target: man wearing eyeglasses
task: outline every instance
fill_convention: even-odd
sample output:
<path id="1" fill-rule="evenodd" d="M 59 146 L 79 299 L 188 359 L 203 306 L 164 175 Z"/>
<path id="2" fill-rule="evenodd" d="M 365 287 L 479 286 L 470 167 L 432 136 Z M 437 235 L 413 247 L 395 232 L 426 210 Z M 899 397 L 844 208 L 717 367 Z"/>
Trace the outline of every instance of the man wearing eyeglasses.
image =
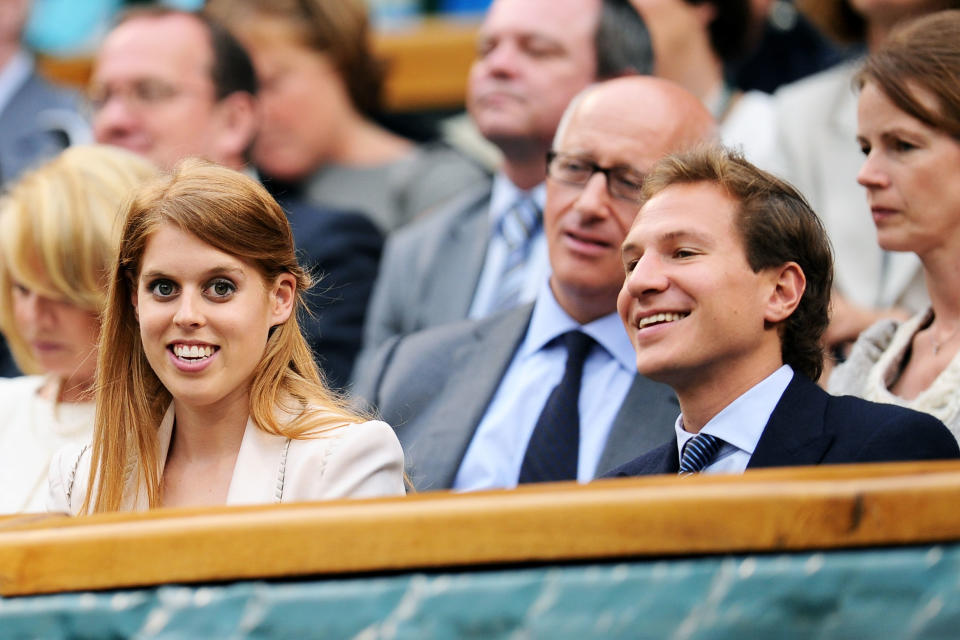
<path id="1" fill-rule="evenodd" d="M 531 301 L 548 269 L 542 222 L 546 154 L 568 101 L 591 82 L 631 73 L 647 74 L 653 71 L 652 45 L 643 21 L 627 0 L 494 0 L 478 33 L 476 57 L 468 77 L 466 102 L 471 121 L 482 136 L 501 151 L 503 159 L 492 183 L 467 192 L 388 238 L 365 329 L 363 354 L 358 365 L 358 378 L 370 353 L 393 337 L 466 318 L 479 318 Z"/>
<path id="2" fill-rule="evenodd" d="M 88 93 L 93 112 L 94 135 L 98 142 L 120 146 L 145 156 L 162 168 L 169 169 L 184 157 L 199 156 L 233 168 L 246 166 L 245 154 L 257 130 L 256 81 L 246 53 L 217 25 L 185 12 L 149 8 L 134 10 L 125 15 L 106 37 L 95 61 Z"/>
<path id="3" fill-rule="evenodd" d="M 408 472 L 416 488 L 423 490 L 450 488 L 465 490 L 514 486 L 518 483 L 569 480 L 588 481 L 669 437 L 678 406 L 670 389 L 636 374 L 634 351 L 616 313 L 617 295 L 625 278 L 619 249 L 635 217 L 644 173 L 661 157 L 715 138 L 715 121 L 695 96 L 669 81 L 645 76 L 633 76 L 595 84 L 576 97 L 565 112 L 550 155 L 543 224 L 552 274 L 543 280 L 535 302 L 485 319 L 432 328 L 406 338 L 380 351 L 373 368 L 376 374 L 359 381 L 355 390 L 379 409 L 384 419 L 395 426 L 407 456 Z"/>

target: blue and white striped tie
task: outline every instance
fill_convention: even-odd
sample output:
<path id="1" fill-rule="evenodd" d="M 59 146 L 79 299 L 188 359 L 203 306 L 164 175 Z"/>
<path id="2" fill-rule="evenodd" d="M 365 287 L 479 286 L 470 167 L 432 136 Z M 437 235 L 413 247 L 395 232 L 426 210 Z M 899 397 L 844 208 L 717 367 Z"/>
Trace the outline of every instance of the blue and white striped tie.
<path id="1" fill-rule="evenodd" d="M 492 312 L 508 309 L 518 304 L 526 277 L 526 266 L 528 261 L 532 239 L 540 229 L 542 222 L 542 213 L 536 203 L 531 197 L 524 195 L 518 199 L 501 220 L 500 232 L 507 246 L 507 254 L 497 291 L 491 308 Z"/>
<path id="2" fill-rule="evenodd" d="M 679 475 L 684 476 L 700 472 L 711 463 L 725 441 L 713 435 L 702 433 L 687 441 L 683 448 L 680 462 Z"/>

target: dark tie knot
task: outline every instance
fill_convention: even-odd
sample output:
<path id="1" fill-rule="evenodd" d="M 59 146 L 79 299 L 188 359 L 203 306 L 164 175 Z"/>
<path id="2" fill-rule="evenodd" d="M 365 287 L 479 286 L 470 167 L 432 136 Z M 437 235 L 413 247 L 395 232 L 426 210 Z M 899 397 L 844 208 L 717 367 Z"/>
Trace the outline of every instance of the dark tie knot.
<path id="1" fill-rule="evenodd" d="M 717 437 L 709 434 L 701 433 L 686 442 L 682 451 L 680 463 L 679 474 L 684 475 L 700 472 L 711 463 L 725 441 Z"/>
<path id="2" fill-rule="evenodd" d="M 574 365 L 582 366 L 590 350 L 595 342 L 593 338 L 579 330 L 571 330 L 561 336 L 567 351 L 567 367 Z"/>

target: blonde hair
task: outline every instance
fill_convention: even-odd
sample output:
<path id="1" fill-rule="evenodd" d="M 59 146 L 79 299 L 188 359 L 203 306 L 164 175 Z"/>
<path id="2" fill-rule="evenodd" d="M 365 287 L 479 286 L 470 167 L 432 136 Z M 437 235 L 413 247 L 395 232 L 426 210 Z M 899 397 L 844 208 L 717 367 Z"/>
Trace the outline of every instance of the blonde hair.
<path id="1" fill-rule="evenodd" d="M 171 224 L 222 251 L 253 263 L 268 282 L 287 272 L 296 279 L 295 307 L 304 312 L 303 294 L 312 280 L 297 262 L 292 234 L 283 210 L 259 183 L 237 172 L 201 160 L 186 159 L 173 172 L 140 188 L 126 206 L 118 255 L 112 273 L 102 331 L 97 376 L 96 413 L 88 493 L 81 512 L 119 511 L 126 497 L 127 481 L 133 478 L 136 492 L 144 485 L 150 507 L 159 507 L 161 478 L 157 429 L 172 397 L 151 368 L 144 353 L 139 328 L 131 300 L 136 291 L 142 257 L 152 235 L 162 226 Z M 254 374 L 250 392 L 250 415 L 257 427 L 269 433 L 296 439 L 315 437 L 325 430 L 364 420 L 325 385 L 294 314 L 284 323 L 273 328 Z M 278 419 L 278 410 L 292 419 Z"/>
<path id="2" fill-rule="evenodd" d="M 18 283 L 49 298 L 66 300 L 77 307 L 99 315 L 105 306 L 109 267 L 117 247 L 118 235 L 117 217 L 124 200 L 136 186 L 156 175 L 157 171 L 147 160 L 122 149 L 101 145 L 69 147 L 54 159 L 22 177 L 0 203 L 0 328 L 6 337 L 18 366 L 24 373 L 39 373 L 43 371 L 16 325 L 13 310 L 13 286 Z"/>

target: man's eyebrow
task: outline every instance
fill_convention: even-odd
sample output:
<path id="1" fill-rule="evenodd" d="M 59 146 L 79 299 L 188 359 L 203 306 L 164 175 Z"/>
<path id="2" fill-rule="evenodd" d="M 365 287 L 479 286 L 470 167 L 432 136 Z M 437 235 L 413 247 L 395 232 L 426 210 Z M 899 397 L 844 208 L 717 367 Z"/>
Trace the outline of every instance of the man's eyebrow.
<path id="1" fill-rule="evenodd" d="M 665 232 L 660 237 L 661 240 L 672 242 L 677 242 L 689 240 L 695 241 L 701 244 L 713 246 L 714 241 L 710 236 L 699 232 L 695 230 L 683 229 Z"/>

